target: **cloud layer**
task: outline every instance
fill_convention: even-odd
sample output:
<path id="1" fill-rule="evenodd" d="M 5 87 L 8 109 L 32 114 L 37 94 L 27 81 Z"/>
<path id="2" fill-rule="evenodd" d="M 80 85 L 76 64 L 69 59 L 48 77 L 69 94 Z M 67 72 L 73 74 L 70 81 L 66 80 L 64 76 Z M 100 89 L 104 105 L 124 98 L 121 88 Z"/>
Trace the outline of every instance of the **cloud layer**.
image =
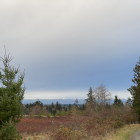
<path id="1" fill-rule="evenodd" d="M 3 57 L 5 53 L 4 44 L 6 47 L 7 55 L 13 56 L 15 58 L 9 64 L 15 68 L 18 68 L 19 64 L 21 73 L 25 68 L 25 76 L 24 81 L 26 89 L 25 94 L 25 98 L 32 98 L 36 97 L 45 98 L 58 98 L 62 96 L 67 97 L 80 98 L 84 98 L 88 92 L 89 86 L 96 87 L 103 83 L 109 91 L 113 92 L 113 95 L 117 94 L 121 98 L 126 98 L 131 96 L 127 90 L 132 84 L 131 80 L 133 77 L 133 69 L 138 61 L 139 60 L 140 44 L 139 38 L 140 26 L 140 8 L 139 10 L 140 2 L 138 1 L 127 1 L 96 0 L 92 1 L 88 0 L 58 0 L 60 1 L 54 0 L 50 1 L 48 0 L 36 1 L 38 0 L 31 1 L 15 0 L 11 1 L 6 0 L 0 3 L 0 36 L 1 40 L 0 45 L 0 56 Z M 1 61 L 0 65 L 3 69 L 3 64 Z"/>

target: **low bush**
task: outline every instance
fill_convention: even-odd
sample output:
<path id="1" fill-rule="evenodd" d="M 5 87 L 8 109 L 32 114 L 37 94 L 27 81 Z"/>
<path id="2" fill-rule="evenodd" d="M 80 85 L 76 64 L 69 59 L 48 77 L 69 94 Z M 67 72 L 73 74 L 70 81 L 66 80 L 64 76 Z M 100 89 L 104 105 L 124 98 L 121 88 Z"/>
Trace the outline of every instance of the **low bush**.
<path id="1" fill-rule="evenodd" d="M 22 136 L 19 135 L 19 133 L 16 128 L 15 128 L 13 123 L 11 119 L 10 119 L 8 123 L 6 120 L 5 124 L 3 121 L 2 123 L 2 127 L 0 131 L 0 138 L 3 140 L 15 140 L 16 137 L 18 140 L 20 140 L 22 139 Z"/>
<path id="2" fill-rule="evenodd" d="M 51 118 L 49 113 L 43 114 L 49 117 L 45 118 L 38 118 L 36 119 L 32 118 L 24 119 L 21 121 L 25 123 L 20 127 L 16 127 L 20 130 L 24 130 L 26 125 L 27 129 L 29 127 L 28 131 L 33 132 L 37 131 L 37 132 L 45 130 L 47 130 L 51 131 L 50 137 L 51 135 L 52 140 L 71 140 L 76 139 L 74 140 L 87 139 L 94 139 L 90 137 L 103 137 L 108 133 L 113 130 L 115 131 L 116 129 L 121 127 L 126 124 L 128 124 L 135 123 L 138 119 L 138 117 L 134 111 L 134 110 L 123 107 L 115 108 L 117 107 L 107 108 L 100 108 L 96 109 L 89 107 L 91 106 L 86 106 L 86 110 L 79 110 L 76 108 L 72 108 L 71 111 L 66 111 L 68 112 L 63 111 L 55 113 L 57 114 L 55 115 L 60 117 L 59 118 L 55 117 L 53 119 Z M 64 119 L 63 115 L 64 116 L 66 117 Z M 19 124 L 16 125 L 19 126 Z M 42 115 L 41 113 L 40 116 Z"/>

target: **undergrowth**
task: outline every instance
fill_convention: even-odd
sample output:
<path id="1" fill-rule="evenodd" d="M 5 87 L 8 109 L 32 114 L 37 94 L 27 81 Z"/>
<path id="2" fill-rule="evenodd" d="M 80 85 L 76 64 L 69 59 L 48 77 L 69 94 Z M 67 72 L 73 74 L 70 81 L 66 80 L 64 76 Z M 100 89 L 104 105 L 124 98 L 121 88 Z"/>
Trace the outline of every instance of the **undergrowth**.
<path id="1" fill-rule="evenodd" d="M 43 114 L 39 114 L 37 118 L 32 117 L 28 118 L 22 118 L 20 123 L 16 124 L 16 126 L 15 126 L 20 133 L 26 132 L 29 134 L 31 134 L 35 132 L 46 132 L 46 134 L 49 134 L 50 139 L 55 140 L 88 140 L 93 139 L 96 137 L 103 137 L 108 133 L 113 130 L 115 131 L 116 129 L 121 127 L 125 125 L 126 124 L 130 124 L 134 123 L 138 120 L 138 116 L 132 109 L 124 107 L 117 108 L 113 107 L 109 109 L 105 108 L 95 112 L 95 110 L 91 108 L 87 105 L 85 110 L 83 111 L 76 108 L 74 108 L 70 111 L 66 112 L 62 112 L 56 113 L 56 114 L 52 119 L 52 115 L 48 113 L 44 114 L 46 117 L 44 119 Z"/>

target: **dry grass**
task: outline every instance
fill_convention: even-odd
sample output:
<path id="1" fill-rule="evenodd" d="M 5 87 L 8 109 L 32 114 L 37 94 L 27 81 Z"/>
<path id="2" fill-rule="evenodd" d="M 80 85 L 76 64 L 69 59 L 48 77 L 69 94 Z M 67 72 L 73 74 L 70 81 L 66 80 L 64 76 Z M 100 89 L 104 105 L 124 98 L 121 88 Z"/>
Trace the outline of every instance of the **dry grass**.
<path id="1" fill-rule="evenodd" d="M 124 125 L 123 127 L 116 129 L 115 134 L 113 131 L 107 134 L 104 138 L 104 140 L 130 140 L 131 135 L 138 130 L 140 130 L 140 124 L 126 124 L 128 125 Z"/>

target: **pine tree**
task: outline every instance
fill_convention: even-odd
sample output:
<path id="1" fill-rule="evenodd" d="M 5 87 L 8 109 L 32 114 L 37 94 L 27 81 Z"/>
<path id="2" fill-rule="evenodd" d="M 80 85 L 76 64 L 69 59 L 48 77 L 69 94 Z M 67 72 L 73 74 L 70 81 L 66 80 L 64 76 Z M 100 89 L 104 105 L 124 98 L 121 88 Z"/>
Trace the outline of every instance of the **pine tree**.
<path id="1" fill-rule="evenodd" d="M 23 117 L 23 115 L 21 107 L 21 99 L 22 101 L 24 97 L 23 97 L 25 89 L 25 86 L 23 90 L 22 90 L 21 86 L 23 82 L 24 75 L 21 75 L 17 82 L 15 80 L 14 82 L 15 76 L 19 71 L 18 69 L 16 70 L 10 68 L 8 63 L 13 59 L 10 58 L 9 60 L 9 54 L 7 59 L 7 55 L 4 60 L 2 57 L 2 60 L 4 64 L 5 68 L 4 69 L 0 68 L 1 69 L 3 70 L 4 74 L 1 74 L 1 71 L 0 74 L 1 83 L 6 87 L 1 87 L 0 90 L 0 131 L 0 136 L 1 138 L 6 137 L 7 140 L 11 140 L 11 139 L 16 137 L 14 136 L 13 135 L 15 131 L 15 129 L 14 127 L 15 123 L 19 123 L 21 118 Z M 9 126 L 12 124 L 13 124 L 11 127 Z M 6 56 L 6 52 L 5 50 L 5 54 Z M 16 136 L 19 137 L 19 136 L 20 135 Z M 2 134 L 1 132 L 2 130 Z"/>
<path id="2" fill-rule="evenodd" d="M 71 108 L 71 104 L 69 104 L 68 109 L 71 110 L 72 106 Z"/>
<path id="3" fill-rule="evenodd" d="M 93 87 L 90 87 L 89 92 L 87 95 L 88 97 L 89 98 L 85 99 L 86 103 L 93 103 L 92 88 Z"/>
<path id="4" fill-rule="evenodd" d="M 55 107 L 57 111 L 58 109 L 59 111 L 59 104 L 57 100 L 56 105 Z"/>
<path id="5" fill-rule="evenodd" d="M 53 102 L 52 101 L 51 107 L 54 108 L 55 106 Z"/>
<path id="6" fill-rule="evenodd" d="M 52 113 L 52 106 L 50 105 L 49 104 L 48 109 L 49 113 L 53 114 Z"/>
<path id="7" fill-rule="evenodd" d="M 119 99 L 117 98 L 119 97 L 115 96 L 114 103 L 113 105 L 116 107 L 122 107 L 123 106 L 123 102 Z"/>
<path id="8" fill-rule="evenodd" d="M 82 110 L 86 109 L 85 108 L 85 104 L 82 105 Z"/>
<path id="9" fill-rule="evenodd" d="M 64 104 L 63 108 L 64 112 L 66 108 Z"/>
<path id="10" fill-rule="evenodd" d="M 127 102 L 130 107 L 132 106 L 132 101 L 130 97 L 128 97 L 126 104 Z"/>
<path id="11" fill-rule="evenodd" d="M 78 99 L 76 99 L 74 105 L 77 109 L 78 107 Z"/>
<path id="12" fill-rule="evenodd" d="M 43 108 L 43 103 L 41 101 L 37 101 L 33 103 L 34 108 L 36 105 L 42 106 L 40 107 Z"/>
<path id="13" fill-rule="evenodd" d="M 139 122 L 140 120 L 140 56 L 139 58 L 139 62 L 137 62 L 138 64 L 137 63 L 134 69 L 133 68 L 134 74 L 134 79 L 132 79 L 132 82 L 137 85 L 131 86 L 131 88 L 127 89 L 131 94 L 132 96 L 132 103 L 133 101 L 132 105 L 132 109 L 134 109 L 134 110 L 137 114 L 138 116 L 139 114 Z"/>
<path id="14" fill-rule="evenodd" d="M 58 104 L 58 109 L 61 110 L 62 110 L 62 105 L 60 104 Z"/>
<path id="15" fill-rule="evenodd" d="M 94 93 L 93 95 L 92 87 L 90 87 L 89 92 L 87 95 L 88 97 L 86 100 L 85 98 L 86 104 L 89 104 L 91 108 L 94 107 L 96 111 L 97 109 L 96 95 Z"/>
<path id="16" fill-rule="evenodd" d="M 29 104 L 26 104 L 25 107 L 28 108 L 29 108 Z"/>

